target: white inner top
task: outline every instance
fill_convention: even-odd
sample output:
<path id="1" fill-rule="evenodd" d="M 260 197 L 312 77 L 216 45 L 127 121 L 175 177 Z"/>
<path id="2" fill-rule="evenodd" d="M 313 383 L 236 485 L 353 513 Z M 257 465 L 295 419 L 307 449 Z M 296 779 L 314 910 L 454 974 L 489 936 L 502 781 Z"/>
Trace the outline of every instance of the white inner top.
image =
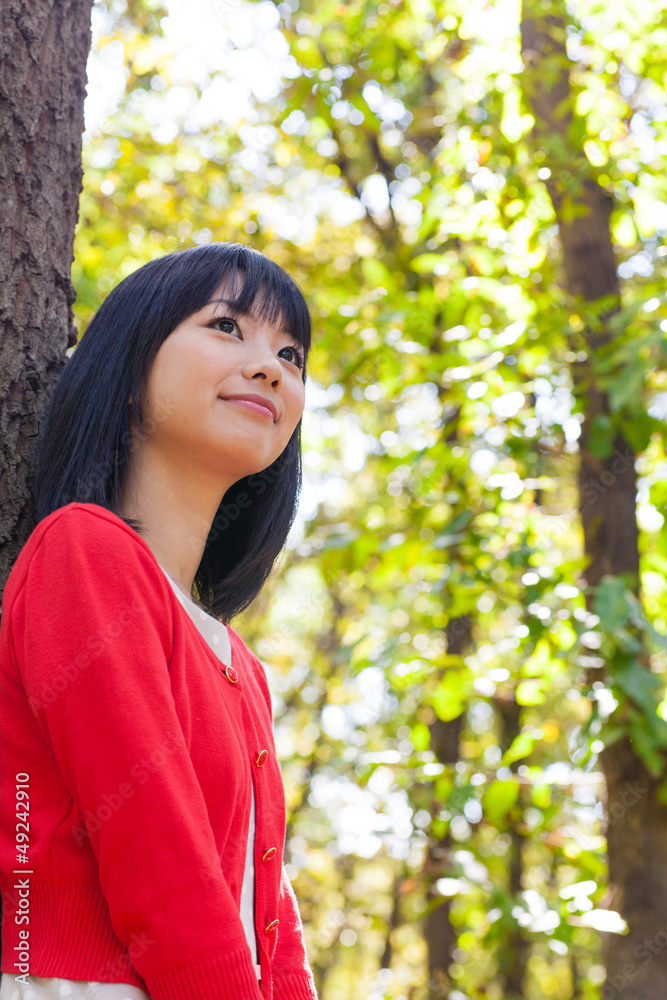
<path id="1" fill-rule="evenodd" d="M 251 777 L 251 807 L 245 864 L 240 903 L 240 915 L 250 950 L 257 977 L 261 978 L 254 923 L 254 852 L 255 830 L 255 801 L 254 790 Z M 200 607 L 190 598 L 185 595 L 163 567 L 161 567 L 179 599 L 204 638 L 217 657 L 228 667 L 232 662 L 231 645 L 226 626 Z"/>
<path id="2" fill-rule="evenodd" d="M 141 988 L 128 984 L 74 980 L 54 977 L 26 976 L 27 982 L 17 981 L 12 973 L 3 972 L 0 987 L 0 1000 L 151 1000 Z M 261 978 L 254 923 L 254 852 L 255 830 L 255 798 L 251 778 L 251 808 L 244 873 L 240 901 L 240 914 L 257 977 Z M 226 626 L 200 607 L 183 593 L 165 569 L 161 567 L 176 595 L 214 654 L 226 665 L 231 665 L 231 644 Z"/>

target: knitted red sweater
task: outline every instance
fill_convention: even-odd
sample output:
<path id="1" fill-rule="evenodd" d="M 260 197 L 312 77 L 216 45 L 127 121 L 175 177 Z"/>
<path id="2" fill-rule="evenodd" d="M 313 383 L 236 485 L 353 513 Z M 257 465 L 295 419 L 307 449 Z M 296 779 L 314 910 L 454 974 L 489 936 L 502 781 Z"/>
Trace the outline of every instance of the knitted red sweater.
<path id="1" fill-rule="evenodd" d="M 262 664 L 229 626 L 233 665 L 225 670 L 181 605 L 146 542 L 114 513 L 91 503 L 70 503 L 41 520 L 19 554 L 4 590 L 0 628 L 0 725 L 3 766 L 0 778 L 0 886 L 3 902 L 2 973 L 135 984 L 157 1000 L 317 1000 L 296 899 L 282 863 L 285 832 L 284 792 L 273 740 L 270 696 Z M 257 982 L 239 911 L 253 781 L 256 800 L 255 885 L 261 989 Z"/>

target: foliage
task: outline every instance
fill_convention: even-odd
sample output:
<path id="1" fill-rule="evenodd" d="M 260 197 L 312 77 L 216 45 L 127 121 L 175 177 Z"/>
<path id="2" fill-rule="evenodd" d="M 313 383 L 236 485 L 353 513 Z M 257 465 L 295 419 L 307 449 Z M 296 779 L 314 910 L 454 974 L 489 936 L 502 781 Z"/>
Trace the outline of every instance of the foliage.
<path id="1" fill-rule="evenodd" d="M 533 121 L 523 97 L 517 4 L 415 0 L 233 4 L 201 2 L 200 65 L 186 59 L 169 28 L 180 5 L 98 3 L 96 57 L 119 52 L 128 75 L 119 107 L 88 136 L 75 265 L 78 321 L 83 329 L 98 302 L 120 278 L 157 253 L 206 240 L 247 240 L 290 270 L 312 303 L 316 333 L 305 435 L 308 508 L 276 578 L 238 628 L 266 663 L 275 697 L 276 733 L 290 808 L 288 855 L 322 999 L 429 997 L 422 917 L 446 900 L 457 940 L 449 973 L 457 998 L 504 998 L 512 966 L 521 953 L 527 998 L 593 998 L 603 977 L 596 927 L 604 927 L 606 881 L 597 754 L 625 731 L 653 773 L 660 773 L 667 741 L 666 656 L 665 418 L 665 142 L 664 13 L 658 0 L 572 3 L 566 39 L 574 90 L 570 112 L 588 162 L 613 200 L 612 226 L 623 289 L 613 343 L 593 360 L 614 405 L 596 424 L 593 453 L 610 457 L 620 427 L 640 454 L 641 603 L 620 578 L 605 579 L 588 610 L 576 492 L 577 444 L 583 402 L 573 391 L 572 366 L 585 357 L 582 331 L 598 323 L 605 304 L 570 300 L 562 291 L 557 227 L 544 184 L 557 136 L 547 136 L 537 155 L 529 139 Z M 461 723 L 456 760 L 441 761 L 431 746 L 436 723 Z M 284 68 L 270 95 L 259 78 L 252 92 L 252 67 L 271 57 Z M 435 876 L 424 863 L 427 847 L 448 837 L 449 849 Z M 473 639 L 461 654 L 451 654 L 452 629 L 469 618 Z M 607 683 L 586 680 L 597 659 L 608 668 Z M 521 888 L 512 887 L 512 863 L 521 864 Z"/>

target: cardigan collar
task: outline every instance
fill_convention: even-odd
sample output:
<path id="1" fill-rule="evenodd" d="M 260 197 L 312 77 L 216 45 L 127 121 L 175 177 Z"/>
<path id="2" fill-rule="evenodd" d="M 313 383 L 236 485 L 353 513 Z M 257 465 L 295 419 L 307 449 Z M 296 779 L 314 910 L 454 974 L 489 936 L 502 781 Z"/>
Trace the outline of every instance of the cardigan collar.
<path id="1" fill-rule="evenodd" d="M 171 585 L 177 597 L 186 611 L 194 622 L 217 657 L 227 666 L 231 665 L 232 652 L 227 627 L 199 606 L 191 599 L 186 596 L 166 570 L 158 563 Z"/>

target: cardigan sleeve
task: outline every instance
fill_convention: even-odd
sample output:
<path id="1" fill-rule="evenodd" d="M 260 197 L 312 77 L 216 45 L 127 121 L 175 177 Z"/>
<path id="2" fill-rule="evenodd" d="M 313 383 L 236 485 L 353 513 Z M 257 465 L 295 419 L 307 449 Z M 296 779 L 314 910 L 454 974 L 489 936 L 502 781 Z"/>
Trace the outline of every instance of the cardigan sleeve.
<path id="1" fill-rule="evenodd" d="M 169 671 L 173 628 L 167 584 L 150 552 L 120 526 L 77 507 L 66 511 L 48 526 L 30 559 L 23 585 L 12 605 L 12 631 L 17 666 L 36 719 L 55 756 L 61 775 L 82 814 L 98 865 L 100 883 L 115 933 L 127 949 L 138 937 L 146 946 L 132 951 L 132 962 L 153 1000 L 262 1000 L 239 913 L 222 870 L 203 795 L 190 757 L 172 693 Z"/>

